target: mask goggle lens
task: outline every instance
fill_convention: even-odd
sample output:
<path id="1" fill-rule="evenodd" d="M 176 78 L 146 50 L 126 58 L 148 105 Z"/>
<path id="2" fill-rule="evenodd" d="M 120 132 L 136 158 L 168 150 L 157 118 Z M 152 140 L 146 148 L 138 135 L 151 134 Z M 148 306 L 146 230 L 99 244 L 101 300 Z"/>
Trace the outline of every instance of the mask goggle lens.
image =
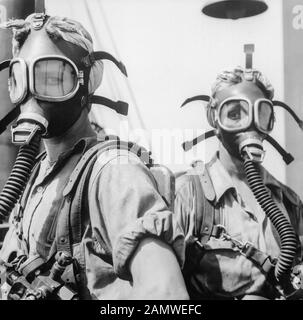
<path id="1" fill-rule="evenodd" d="M 258 125 L 259 130 L 266 133 L 272 131 L 274 122 L 274 117 L 273 106 L 271 102 L 267 100 L 260 100 L 256 102 L 255 115 L 255 121 Z"/>
<path id="2" fill-rule="evenodd" d="M 223 103 L 219 111 L 219 119 L 221 126 L 229 131 L 237 131 L 248 126 L 251 118 L 250 113 L 250 108 L 248 102 L 244 100 L 240 100 L 229 100 Z"/>
<path id="3" fill-rule="evenodd" d="M 249 100 L 241 99 L 228 99 L 223 101 L 219 108 L 218 115 L 218 121 L 220 126 L 225 130 L 229 132 L 238 132 L 246 129 L 250 127 L 254 117 L 254 122 L 257 129 L 264 133 L 269 133 L 273 129 L 274 117 L 273 105 L 271 101 L 266 99 L 259 99 L 255 101 L 254 108 Z"/>
<path id="4" fill-rule="evenodd" d="M 28 87 L 33 96 L 39 100 L 48 101 L 64 101 L 70 99 L 75 95 L 79 88 L 80 83 L 83 84 L 83 72 L 79 72 L 76 65 L 69 59 L 59 56 L 44 56 L 46 57 L 41 57 L 32 62 L 28 69 L 25 62 L 23 59 L 16 58 L 12 61 L 9 70 L 9 89 L 11 102 L 16 104 L 22 102 L 28 92 Z"/>
<path id="5" fill-rule="evenodd" d="M 78 72 L 75 66 L 70 62 L 66 60 L 53 58 L 53 59 L 48 58 L 40 59 L 34 63 L 32 71 L 33 79 L 31 88 L 32 93 L 39 99 L 44 100 L 51 100 L 62 101 L 70 98 L 70 96 L 78 90 L 79 83 L 78 82 Z"/>

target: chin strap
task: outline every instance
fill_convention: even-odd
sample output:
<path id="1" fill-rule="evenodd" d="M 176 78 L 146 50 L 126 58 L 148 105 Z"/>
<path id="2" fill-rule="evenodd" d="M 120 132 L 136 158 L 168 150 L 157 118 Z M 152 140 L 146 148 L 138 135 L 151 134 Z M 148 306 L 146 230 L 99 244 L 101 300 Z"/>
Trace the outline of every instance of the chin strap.
<path id="1" fill-rule="evenodd" d="M 121 101 L 114 101 L 102 96 L 101 96 L 94 95 L 89 98 L 89 103 L 98 104 L 104 105 L 122 115 L 127 116 L 128 114 L 128 103 Z"/>

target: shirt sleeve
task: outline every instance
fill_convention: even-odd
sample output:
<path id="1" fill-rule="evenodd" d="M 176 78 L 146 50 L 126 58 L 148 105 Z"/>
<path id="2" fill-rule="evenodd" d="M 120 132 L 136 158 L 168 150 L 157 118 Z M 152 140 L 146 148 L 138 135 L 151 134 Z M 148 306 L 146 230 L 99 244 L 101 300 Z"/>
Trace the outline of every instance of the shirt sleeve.
<path id="1" fill-rule="evenodd" d="M 89 202 L 94 208 L 91 214 L 92 229 L 102 235 L 103 241 L 109 244 L 112 252 L 114 269 L 117 275 L 122 279 L 131 280 L 131 275 L 128 267 L 128 263 L 142 239 L 149 237 L 159 238 L 172 247 L 181 266 L 183 265 L 184 259 L 184 237 L 173 216 L 172 212 L 169 211 L 166 204 L 157 190 L 155 182 L 151 173 L 138 157 L 126 151 L 121 150 L 117 156 L 112 150 L 101 155 L 96 164 L 92 174 L 93 180 L 90 185 L 89 192 Z M 104 158 L 110 159 L 104 166 Z"/>

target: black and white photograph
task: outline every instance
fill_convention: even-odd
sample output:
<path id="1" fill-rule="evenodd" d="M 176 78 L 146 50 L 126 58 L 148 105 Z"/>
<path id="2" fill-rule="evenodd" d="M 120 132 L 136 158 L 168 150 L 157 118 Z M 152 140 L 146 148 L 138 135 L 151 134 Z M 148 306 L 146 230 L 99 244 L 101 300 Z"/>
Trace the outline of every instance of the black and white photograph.
<path id="1" fill-rule="evenodd" d="M 213 319 L 212 308 L 220 312 L 220 304 L 233 303 L 233 308 L 247 300 L 303 300 L 303 0 L 0 0 L 0 281 L 0 305 L 9 300 L 98 300 L 96 318 L 183 316 Z"/>

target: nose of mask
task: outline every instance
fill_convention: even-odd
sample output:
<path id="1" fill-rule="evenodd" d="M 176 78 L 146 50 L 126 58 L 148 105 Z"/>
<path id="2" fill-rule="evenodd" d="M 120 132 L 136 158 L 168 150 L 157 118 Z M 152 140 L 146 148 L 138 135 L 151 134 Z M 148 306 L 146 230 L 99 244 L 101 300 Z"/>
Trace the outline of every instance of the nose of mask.
<path id="1" fill-rule="evenodd" d="M 38 131 L 41 136 L 46 135 L 48 127 L 48 122 L 39 111 L 40 107 L 35 99 L 31 98 L 22 106 L 22 110 L 20 116 L 18 117 L 16 125 L 12 127 L 11 131 L 12 133 L 12 141 L 14 144 L 21 145 L 28 144 L 35 135 Z"/>

